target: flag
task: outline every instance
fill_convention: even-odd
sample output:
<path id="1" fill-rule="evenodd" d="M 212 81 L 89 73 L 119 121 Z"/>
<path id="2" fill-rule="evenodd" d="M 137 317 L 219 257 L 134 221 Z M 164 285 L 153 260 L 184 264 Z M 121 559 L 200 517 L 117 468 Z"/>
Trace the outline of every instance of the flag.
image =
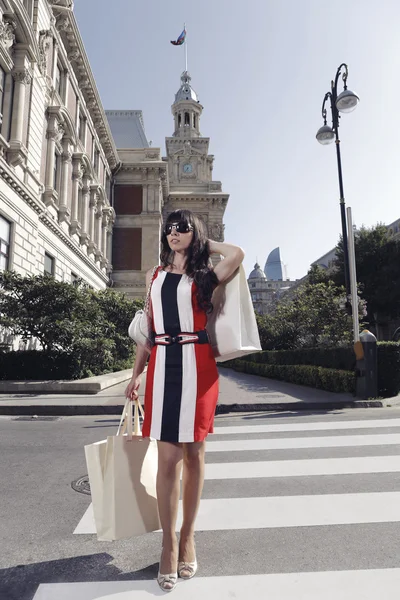
<path id="1" fill-rule="evenodd" d="M 183 44 L 185 42 L 186 34 L 186 29 L 184 29 L 176 41 L 171 41 L 171 44 L 175 46 L 179 46 Z"/>

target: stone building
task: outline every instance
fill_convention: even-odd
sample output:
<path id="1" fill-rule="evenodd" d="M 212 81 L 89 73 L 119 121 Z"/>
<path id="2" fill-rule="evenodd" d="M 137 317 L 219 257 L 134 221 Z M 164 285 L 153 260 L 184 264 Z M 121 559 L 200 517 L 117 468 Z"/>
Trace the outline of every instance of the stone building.
<path id="1" fill-rule="evenodd" d="M 14 269 L 22 275 L 48 273 L 60 280 L 71 282 L 81 277 L 96 290 L 108 285 L 111 268 L 112 229 L 115 217 L 110 196 L 113 171 L 119 163 L 116 148 L 74 17 L 71 0 L 0 0 L 0 95 L 1 123 L 0 146 L 0 230 L 1 246 L 0 269 Z"/>
<path id="2" fill-rule="evenodd" d="M 206 224 L 209 236 L 217 241 L 224 241 L 223 217 L 229 196 L 223 192 L 221 182 L 212 179 L 214 157 L 209 154 L 209 139 L 200 134 L 200 122 L 203 109 L 192 86 L 189 72 L 184 72 L 181 77 L 181 84 L 172 107 L 174 131 L 172 136 L 166 138 L 167 157 L 162 158 L 160 149 L 150 147 L 144 131 L 142 111 L 106 111 L 117 148 L 120 164 L 114 175 L 114 192 L 113 196 L 116 219 L 114 226 L 112 261 L 113 265 L 112 280 L 114 287 L 133 297 L 143 296 L 145 292 L 145 273 L 159 261 L 160 242 L 163 223 L 168 213 L 179 208 L 188 208 L 201 217 Z"/>
<path id="3" fill-rule="evenodd" d="M 286 265 L 282 262 L 279 247 L 272 250 L 269 254 L 263 271 L 258 263 L 256 263 L 253 270 L 250 274 L 248 279 L 248 283 L 253 304 L 255 311 L 260 314 L 266 314 L 270 313 L 275 305 L 290 288 L 296 284 L 296 281 L 291 281 L 287 276 Z"/>
<path id="4" fill-rule="evenodd" d="M 209 236 L 216 241 L 223 241 L 224 233 L 223 216 L 230 196 L 223 192 L 221 182 L 212 180 L 214 156 L 209 154 L 209 147 L 210 139 L 201 135 L 200 124 L 203 108 L 196 93 L 192 87 L 190 74 L 185 71 L 181 77 L 181 85 L 175 97 L 175 101 L 172 107 L 172 112 L 174 119 L 174 136 L 166 138 L 166 144 L 169 179 L 169 194 L 163 210 L 164 216 L 173 210 L 184 207 L 189 209 L 201 216 L 207 227 Z"/>
<path id="5" fill-rule="evenodd" d="M 223 241 L 224 233 L 223 217 L 228 199 L 219 182 L 212 180 L 213 155 L 209 155 L 209 139 L 200 134 L 200 121 L 203 109 L 191 85 L 189 73 L 185 72 L 173 105 L 174 133 L 166 139 L 167 157 L 163 158 L 160 148 L 152 148 L 146 138 L 141 111 L 104 111 L 74 15 L 72 0 L 0 0 L 0 269 L 14 270 L 23 275 L 49 273 L 59 280 L 72 282 L 80 278 L 97 290 L 112 285 L 132 296 L 144 296 L 146 271 L 158 263 L 160 239 L 164 215 L 178 207 L 188 207 L 204 218 L 210 237 Z"/>

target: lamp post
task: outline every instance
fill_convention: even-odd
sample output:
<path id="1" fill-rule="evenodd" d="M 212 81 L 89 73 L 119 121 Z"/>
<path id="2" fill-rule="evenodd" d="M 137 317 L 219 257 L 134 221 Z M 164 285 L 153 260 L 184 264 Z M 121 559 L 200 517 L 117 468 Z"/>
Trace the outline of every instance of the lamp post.
<path id="1" fill-rule="evenodd" d="M 324 124 L 318 131 L 316 135 L 317 141 L 323 145 L 329 144 L 335 140 L 336 146 L 340 199 L 341 218 L 344 255 L 344 273 L 347 298 L 349 298 L 350 294 L 349 263 L 348 242 L 346 219 L 346 215 L 341 160 L 339 131 L 339 125 L 340 113 L 345 113 L 352 112 L 356 107 L 359 101 L 358 95 L 347 88 L 348 68 L 346 64 L 342 63 L 337 70 L 335 80 L 331 82 L 331 91 L 326 93 L 322 105 L 322 115 Z M 329 98 L 330 102 L 332 119 L 332 128 L 327 123 L 327 113 L 326 104 Z M 344 89 L 338 96 L 337 89 L 340 75 L 342 75 Z"/>

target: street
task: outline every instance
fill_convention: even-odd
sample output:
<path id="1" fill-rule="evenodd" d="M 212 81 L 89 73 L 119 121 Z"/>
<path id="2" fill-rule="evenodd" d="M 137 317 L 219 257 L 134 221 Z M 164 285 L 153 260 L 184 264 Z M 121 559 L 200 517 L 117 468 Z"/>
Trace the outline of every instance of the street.
<path id="1" fill-rule="evenodd" d="M 205 487 L 197 523 L 196 543 L 200 568 L 197 576 L 189 582 L 180 581 L 173 593 L 176 599 L 191 597 L 195 600 L 206 595 L 211 599 L 266 597 L 270 600 L 362 599 L 371 600 L 384 593 L 386 600 L 398 598 L 400 573 L 400 410 L 376 408 L 325 412 L 275 413 L 251 413 L 217 416 L 215 432 L 207 443 Z M 111 416 L 74 417 L 0 417 L 1 487 L 1 537 L 0 596 L 2 600 L 94 600 L 98 598 L 133 600 L 162 595 L 155 581 L 160 553 L 161 534 L 157 532 L 137 538 L 111 543 L 97 541 L 94 532 L 89 495 L 75 491 L 70 484 L 86 474 L 83 446 L 115 432 L 118 418 Z"/>

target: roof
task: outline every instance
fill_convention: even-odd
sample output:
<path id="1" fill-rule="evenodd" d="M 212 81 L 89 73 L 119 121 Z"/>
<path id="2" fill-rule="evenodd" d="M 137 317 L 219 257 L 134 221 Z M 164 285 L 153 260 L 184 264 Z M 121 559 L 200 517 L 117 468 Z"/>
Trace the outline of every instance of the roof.
<path id="1" fill-rule="evenodd" d="M 266 275 L 265 274 L 258 263 L 257 262 L 254 266 L 254 269 L 250 274 L 248 279 L 266 279 Z"/>
<path id="2" fill-rule="evenodd" d="M 196 93 L 191 86 L 191 78 L 190 74 L 186 71 L 184 71 L 181 76 L 181 86 L 175 96 L 175 103 L 179 102 L 183 100 L 192 100 L 198 103 L 198 97 Z"/>
<path id="3" fill-rule="evenodd" d="M 144 129 L 143 115 L 141 110 L 107 110 L 105 111 L 117 149 L 147 148 L 149 145 Z"/>

